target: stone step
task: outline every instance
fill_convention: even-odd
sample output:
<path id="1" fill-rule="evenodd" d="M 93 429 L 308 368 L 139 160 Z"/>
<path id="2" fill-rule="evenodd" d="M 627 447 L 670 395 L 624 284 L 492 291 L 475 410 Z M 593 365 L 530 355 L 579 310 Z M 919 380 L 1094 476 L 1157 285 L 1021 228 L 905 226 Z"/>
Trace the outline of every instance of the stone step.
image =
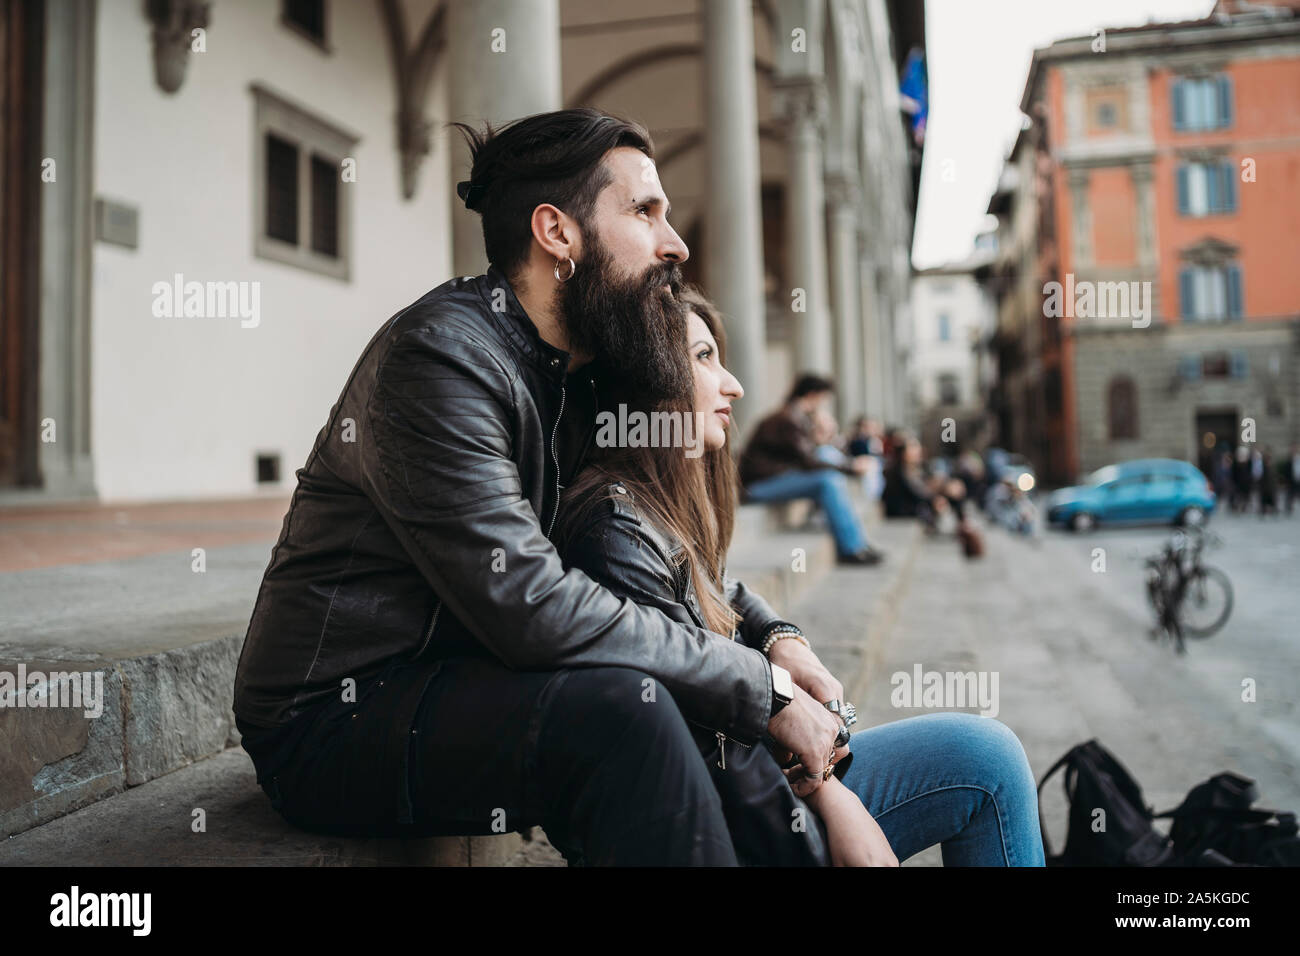
<path id="1" fill-rule="evenodd" d="M 364 839 L 312 834 L 292 826 L 280 817 L 256 783 L 253 765 L 242 748 L 234 747 L 0 842 L 0 866 L 92 865 L 97 866 L 369 866 L 399 865 L 474 866 L 565 865 L 538 827 L 524 835 L 513 833 L 492 836 Z"/>
<path id="2" fill-rule="evenodd" d="M 230 706 L 235 670 L 251 609 L 274 542 L 274 535 L 254 541 L 205 548 L 200 571 L 189 548 L 90 563 L 73 563 L 0 573 L 0 604 L 7 614 L 0 646 L 0 674 L 98 674 L 94 707 L 0 707 L 0 838 L 27 831 L 93 803 L 217 755 L 239 744 Z M 781 614 L 834 565 L 833 547 L 824 529 L 789 530 L 785 509 L 748 505 L 740 510 L 728 571 L 765 596 Z M 208 543 L 207 531 L 195 530 L 189 540 L 199 548 Z"/>
<path id="3" fill-rule="evenodd" d="M 0 603 L 7 615 L 0 647 L 0 673 L 19 674 L 86 673 L 96 680 L 90 687 L 103 690 L 94 707 L 0 707 L 0 837 L 17 833 L 221 751 L 238 740 L 230 709 L 234 672 L 255 595 L 274 540 L 205 549 L 203 570 L 197 572 L 189 549 L 86 564 L 68 564 L 0 574 Z M 191 538 L 197 547 L 206 543 L 202 533 Z"/>

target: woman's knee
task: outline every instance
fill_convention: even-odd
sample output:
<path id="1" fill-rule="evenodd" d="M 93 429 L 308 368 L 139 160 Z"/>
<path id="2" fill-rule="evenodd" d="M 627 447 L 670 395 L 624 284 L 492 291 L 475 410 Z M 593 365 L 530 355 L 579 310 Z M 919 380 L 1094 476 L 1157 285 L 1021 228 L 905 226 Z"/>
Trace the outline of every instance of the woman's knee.
<path id="1" fill-rule="evenodd" d="M 967 713 L 949 713 L 942 715 L 948 718 L 949 733 L 975 766 L 984 770 L 991 778 L 989 783 L 997 783 L 1003 786 L 1034 787 L 1033 777 L 1023 745 L 1013 730 L 999 719 Z"/>
<path id="2" fill-rule="evenodd" d="M 1023 746 L 1014 731 L 999 719 L 961 712 L 937 712 L 909 718 L 891 725 L 901 736 L 898 742 L 911 754 L 925 756 L 948 775 L 968 783 L 978 782 L 992 790 L 999 785 L 1034 788 L 1034 781 Z M 863 745 L 870 743 L 864 738 Z"/>

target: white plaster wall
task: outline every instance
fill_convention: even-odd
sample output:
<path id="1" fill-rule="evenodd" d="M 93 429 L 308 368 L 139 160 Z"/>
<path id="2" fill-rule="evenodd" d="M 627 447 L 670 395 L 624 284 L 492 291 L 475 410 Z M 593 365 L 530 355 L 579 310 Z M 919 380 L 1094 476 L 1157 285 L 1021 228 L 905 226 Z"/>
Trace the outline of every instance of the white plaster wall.
<path id="1" fill-rule="evenodd" d="M 279 4 L 260 0 L 226 0 L 213 4 L 205 54 L 191 54 L 184 85 L 172 96 L 154 83 L 149 25 L 137 0 L 100 0 L 96 45 L 95 194 L 130 204 L 139 211 L 139 246 L 133 250 L 100 242 L 94 244 L 91 315 L 92 448 L 99 494 L 106 500 L 244 495 L 256 489 L 254 459 L 259 450 L 281 453 L 281 491 L 290 489 L 366 341 L 389 316 L 450 276 L 447 137 L 435 135 L 435 151 L 422 167 L 416 196 L 402 200 L 394 128 L 395 94 L 386 35 L 372 2 L 329 3 L 329 54 L 279 24 Z M 254 101 L 251 82 L 260 83 L 361 138 L 356 150 L 358 182 L 340 185 L 352 195 L 352 275 L 346 282 L 253 256 Z M 187 280 L 261 282 L 261 319 L 257 328 L 241 328 L 239 318 L 154 318 L 152 286 L 180 272 Z M 439 123 L 447 116 L 445 70 L 437 70 L 425 114 Z M 414 17 L 433 3 L 404 2 L 412 42 L 420 29 Z"/>

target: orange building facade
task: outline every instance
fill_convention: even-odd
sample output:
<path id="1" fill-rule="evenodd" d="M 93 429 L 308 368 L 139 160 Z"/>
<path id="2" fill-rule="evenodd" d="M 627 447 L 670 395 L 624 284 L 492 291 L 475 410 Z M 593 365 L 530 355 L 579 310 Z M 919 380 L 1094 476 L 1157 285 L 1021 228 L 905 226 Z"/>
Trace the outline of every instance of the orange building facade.
<path id="1" fill-rule="evenodd" d="M 1017 237 L 1034 245 L 1034 256 L 1010 254 L 1000 275 L 1000 340 L 1013 360 L 996 412 L 1050 481 L 1067 482 L 1113 461 L 1170 456 L 1209 467 L 1213 457 L 1253 442 L 1278 454 L 1300 439 L 1300 15 L 1300 3 L 1246 13 L 1222 2 L 1204 20 L 1109 31 L 1059 42 L 1035 52 L 1021 107 L 1031 120 L 1007 166 L 1019 171 L 989 205 L 1009 226 L 1020 203 L 1033 207 L 1036 228 Z M 1016 355 L 1016 340 L 1032 342 L 1029 354 Z"/>

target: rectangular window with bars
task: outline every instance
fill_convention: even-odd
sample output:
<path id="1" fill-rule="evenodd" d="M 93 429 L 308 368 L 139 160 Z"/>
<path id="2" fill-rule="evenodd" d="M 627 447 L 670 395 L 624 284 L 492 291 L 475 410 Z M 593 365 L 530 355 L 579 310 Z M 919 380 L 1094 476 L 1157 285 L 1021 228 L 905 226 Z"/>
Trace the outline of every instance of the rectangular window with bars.
<path id="1" fill-rule="evenodd" d="M 1230 128 L 1233 121 L 1233 92 L 1231 79 L 1226 73 L 1213 76 L 1180 77 L 1173 80 L 1171 91 L 1173 126 L 1175 131 L 1202 131 Z"/>
<path id="2" fill-rule="evenodd" d="M 321 45 L 325 44 L 326 23 L 325 4 L 324 0 L 283 0 L 282 11 L 282 21 L 307 37 Z"/>
<path id="3" fill-rule="evenodd" d="M 1184 320 L 1211 321 L 1243 318 L 1242 275 L 1238 264 L 1229 264 L 1210 266 L 1197 265 L 1185 267 L 1179 271 L 1180 313 Z"/>
<path id="4" fill-rule="evenodd" d="M 1238 203 L 1236 173 L 1238 168 L 1229 158 L 1210 162 L 1200 161 L 1182 163 L 1177 170 L 1177 189 L 1178 211 L 1180 215 L 1195 217 L 1236 213 Z"/>
<path id="5" fill-rule="evenodd" d="M 254 82 L 257 155 L 254 185 L 255 220 L 254 251 L 259 256 L 345 280 L 350 279 L 350 190 L 343 178 L 344 162 L 354 157 L 359 139 Z"/>

